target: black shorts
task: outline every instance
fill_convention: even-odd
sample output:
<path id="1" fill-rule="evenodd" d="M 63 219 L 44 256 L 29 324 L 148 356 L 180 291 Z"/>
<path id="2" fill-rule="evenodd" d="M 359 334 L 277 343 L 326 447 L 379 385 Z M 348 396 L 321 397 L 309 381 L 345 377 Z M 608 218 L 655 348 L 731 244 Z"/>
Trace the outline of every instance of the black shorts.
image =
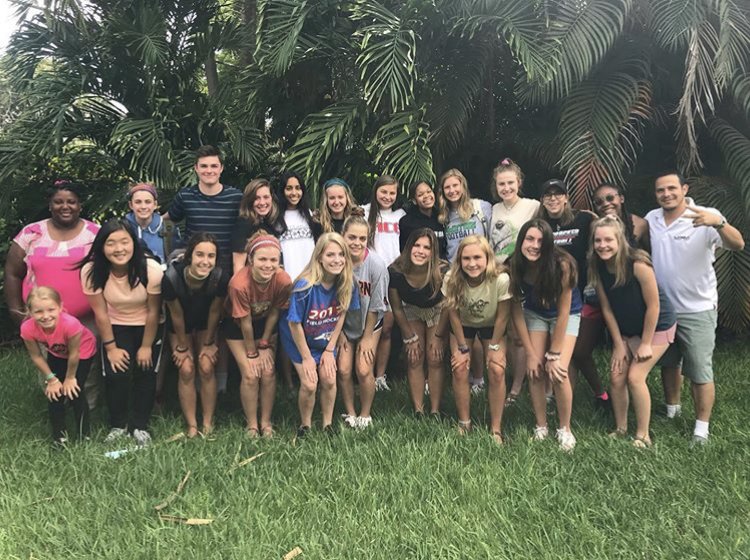
<path id="1" fill-rule="evenodd" d="M 477 335 L 481 341 L 491 340 L 494 330 L 494 326 L 488 327 L 474 327 L 462 326 L 464 337 L 468 343 L 474 340 Z"/>
<path id="2" fill-rule="evenodd" d="M 228 340 L 243 340 L 243 337 L 241 329 L 237 321 L 231 317 L 227 317 L 222 322 L 220 330 L 224 338 Z M 253 331 L 255 339 L 258 340 L 262 338 L 266 325 L 266 319 L 264 318 L 252 320 Z"/>

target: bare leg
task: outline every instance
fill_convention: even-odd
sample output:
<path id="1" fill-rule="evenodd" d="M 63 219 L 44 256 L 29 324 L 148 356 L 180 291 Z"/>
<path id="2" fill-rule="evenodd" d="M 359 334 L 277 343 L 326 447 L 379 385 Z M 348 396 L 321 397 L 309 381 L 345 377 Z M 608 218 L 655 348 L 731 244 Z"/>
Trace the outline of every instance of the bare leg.
<path id="1" fill-rule="evenodd" d="M 445 374 L 444 369 L 444 364 L 443 360 L 433 360 L 428 354 L 427 359 L 429 396 L 430 400 L 430 411 L 432 414 L 439 413 L 440 409 L 440 404 L 443 391 Z M 425 340 L 429 340 L 433 337 L 437 324 L 431 327 L 427 327 Z"/>
<path id="2" fill-rule="evenodd" d="M 538 376 L 530 378 L 530 392 L 536 425 L 537 427 L 547 427 L 546 408 L 546 397 L 547 377 L 546 372 L 542 371 Z M 529 331 L 532 346 L 541 363 L 544 363 L 544 355 L 546 351 L 548 340 L 548 333 L 545 331 Z"/>
<path id="3" fill-rule="evenodd" d="M 347 341 L 339 346 L 337 361 L 337 375 L 342 402 L 347 415 L 355 417 L 356 413 L 354 399 L 353 366 L 355 350 L 353 343 L 347 339 Z M 340 336 L 344 337 L 343 332 Z"/>
<path id="4" fill-rule="evenodd" d="M 178 372 L 178 395 L 181 407 L 187 426 L 187 437 L 195 437 L 198 433 L 196 409 L 195 370 L 193 346 L 191 342 L 189 345 L 189 354 L 190 358 L 184 360 L 181 365 Z M 171 343 L 172 347 L 176 347 L 176 335 L 170 334 Z"/>
<path id="5" fill-rule="evenodd" d="M 675 367 L 662 367 L 661 373 L 665 399 L 665 403 L 669 405 L 676 405 L 680 404 L 680 396 L 682 384 L 682 379 L 681 368 Z"/>
<path id="6" fill-rule="evenodd" d="M 393 313 L 391 312 L 384 313 L 383 324 L 376 354 L 376 368 L 375 366 L 376 377 L 384 377 L 386 374 L 386 369 L 391 351 L 391 335 L 394 322 Z"/>
<path id="7" fill-rule="evenodd" d="M 226 342 L 236 361 L 241 375 L 240 392 L 241 403 L 245 414 L 247 427 L 249 431 L 258 430 L 258 419 L 257 415 L 258 403 L 259 379 L 251 372 L 248 358 L 246 357 L 244 343 L 242 340 L 227 340 Z"/>
<path id="8" fill-rule="evenodd" d="M 201 379 L 200 388 L 200 394 L 202 414 L 202 421 L 204 434 L 210 433 L 213 428 L 213 419 L 215 411 L 217 395 L 215 372 L 214 364 L 212 364 L 208 358 L 198 356 L 198 371 Z M 203 332 L 198 332 L 193 338 L 194 347 L 198 348 L 200 341 L 205 339 Z"/>
<path id="9" fill-rule="evenodd" d="M 318 383 L 318 376 L 312 380 L 308 380 L 305 375 L 301 364 L 293 363 L 294 366 L 300 380 L 300 387 L 298 395 L 298 405 L 301 421 L 300 425 L 310 427 L 312 424 L 312 415 L 315 403 L 316 392 Z"/>
<path id="10" fill-rule="evenodd" d="M 470 422 L 470 390 L 468 376 L 469 378 L 469 369 L 468 365 L 458 368 L 452 370 L 452 382 L 458 418 L 459 422 Z M 458 346 L 455 337 L 451 335 L 450 343 L 452 355 L 456 355 L 459 353 Z"/>
<path id="11" fill-rule="evenodd" d="M 559 428 L 570 431 L 570 423 L 572 412 L 572 399 L 573 401 L 572 388 L 569 379 L 565 379 L 560 382 L 553 382 L 553 388 L 555 393 L 559 424 Z M 572 357 L 573 351 L 576 341 L 576 336 L 570 335 L 566 335 L 561 349 L 560 362 L 563 367 L 568 368 Z"/>
<path id="12" fill-rule="evenodd" d="M 505 404 L 506 385 L 505 382 L 505 357 L 503 352 L 502 359 L 502 364 L 497 364 L 491 361 L 488 365 L 488 377 L 489 385 L 488 396 L 491 420 L 490 425 L 490 429 L 493 435 L 501 433 L 502 423 L 502 417 Z M 487 355 L 489 341 L 482 341 L 484 347 L 485 355 Z"/>
<path id="13" fill-rule="evenodd" d="M 425 373 L 424 369 L 425 343 L 425 326 L 423 322 L 419 321 L 409 321 L 409 326 L 415 334 L 419 336 L 419 343 L 422 347 L 421 357 L 413 361 L 409 361 L 407 356 L 407 375 L 410 394 L 415 412 L 424 412 L 424 395 Z"/>
<path id="14" fill-rule="evenodd" d="M 318 374 L 320 387 L 320 401 L 322 420 L 322 424 L 324 428 L 332 424 L 336 393 L 336 378 L 335 374 L 329 378 L 322 375 L 319 370 Z"/>
<path id="15" fill-rule="evenodd" d="M 649 431 L 651 407 L 651 402 L 650 393 L 646 381 L 648 374 L 668 348 L 668 345 L 654 346 L 652 358 L 644 362 L 631 362 L 630 367 L 627 373 L 628 384 L 632 398 L 632 402 L 636 420 L 636 437 L 649 440 Z"/>
<path id="16" fill-rule="evenodd" d="M 709 422 L 715 400 L 715 384 L 712 382 L 709 383 L 701 384 L 692 383 L 691 388 L 696 414 L 696 419 L 702 421 Z"/>
<path id="17" fill-rule="evenodd" d="M 371 417 L 371 410 L 375 395 L 375 379 L 374 375 L 375 363 L 364 364 L 360 358 L 355 360 L 357 365 L 356 370 L 359 383 L 360 393 L 360 417 Z M 379 339 L 381 332 L 373 333 L 376 338 L 376 348 L 378 347 Z"/>
<path id="18" fill-rule="evenodd" d="M 596 341 L 603 327 L 603 323 L 601 319 L 595 318 L 583 318 L 582 316 L 578 336 L 574 350 L 572 360 L 576 367 L 583 375 L 595 396 L 601 395 L 604 391 L 596 366 L 593 356 L 593 352 Z"/>
<path id="19" fill-rule="evenodd" d="M 260 424 L 262 432 L 271 428 L 272 424 L 271 418 L 273 409 L 276 389 L 276 380 L 275 369 L 272 365 L 269 369 L 262 372 L 260 380 Z"/>
<path id="20" fill-rule="evenodd" d="M 526 354 L 522 345 L 516 344 L 516 340 L 511 334 L 508 337 L 507 347 L 510 357 L 512 374 L 513 378 L 510 393 L 513 397 L 519 395 L 523 389 L 523 384 L 525 376 L 526 358 Z"/>
<path id="21" fill-rule="evenodd" d="M 472 385 L 480 385 L 484 382 L 484 377 L 485 359 L 484 361 L 485 352 L 481 341 L 476 336 L 473 341 L 467 341 L 471 349 L 471 378 L 470 380 Z"/>

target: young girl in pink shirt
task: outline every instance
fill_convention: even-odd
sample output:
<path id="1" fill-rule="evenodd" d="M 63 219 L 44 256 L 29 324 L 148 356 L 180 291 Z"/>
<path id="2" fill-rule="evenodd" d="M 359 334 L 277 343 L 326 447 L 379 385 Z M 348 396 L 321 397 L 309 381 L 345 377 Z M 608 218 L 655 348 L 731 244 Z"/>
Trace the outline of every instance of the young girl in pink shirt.
<path id="1" fill-rule="evenodd" d="M 95 336 L 74 317 L 63 310 L 60 295 L 56 290 L 46 287 L 32 288 L 26 301 L 29 318 L 22 323 L 20 331 L 31 360 L 45 379 L 45 395 L 49 401 L 48 409 L 53 432 L 53 441 L 57 444 L 63 444 L 67 441 L 65 422 L 65 403 L 70 403 L 74 410 L 78 437 L 86 437 L 89 432 L 88 406 L 84 393 L 84 384 L 90 368 L 93 356 L 97 353 Z M 44 347 L 47 353 L 46 360 L 42 355 L 40 347 Z"/>

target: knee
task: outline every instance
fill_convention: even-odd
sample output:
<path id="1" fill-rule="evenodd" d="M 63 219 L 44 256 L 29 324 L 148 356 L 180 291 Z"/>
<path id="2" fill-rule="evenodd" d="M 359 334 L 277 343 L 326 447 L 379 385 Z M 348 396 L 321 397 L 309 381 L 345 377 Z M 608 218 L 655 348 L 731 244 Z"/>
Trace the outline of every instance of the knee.
<path id="1" fill-rule="evenodd" d="M 314 394 L 317 389 L 318 384 L 317 380 L 312 380 L 304 379 L 300 375 L 300 391 L 306 393 L 310 393 Z"/>
<path id="2" fill-rule="evenodd" d="M 488 378 L 491 383 L 498 384 L 504 383 L 505 379 L 505 366 L 503 365 L 490 362 L 488 369 Z"/>
<path id="3" fill-rule="evenodd" d="M 610 382 L 612 386 L 619 388 L 625 386 L 627 379 L 626 374 L 622 373 L 614 373 L 614 371 L 611 375 Z"/>
<path id="4" fill-rule="evenodd" d="M 452 374 L 454 383 L 460 382 L 462 383 L 468 381 L 469 368 L 467 364 L 466 366 L 461 366 L 457 368 L 453 369 Z"/>
<path id="5" fill-rule="evenodd" d="M 261 380 L 263 383 L 267 383 L 275 380 L 275 371 L 273 367 L 266 369 L 261 372 Z"/>
<path id="6" fill-rule="evenodd" d="M 185 360 L 179 369 L 179 376 L 180 382 L 185 383 L 191 383 L 194 381 L 195 373 L 195 369 L 192 360 Z"/>
<path id="7" fill-rule="evenodd" d="M 352 381 L 352 371 L 351 367 L 343 368 L 339 367 L 337 371 L 337 376 L 340 381 L 348 383 Z"/>
<path id="8" fill-rule="evenodd" d="M 254 387 L 258 386 L 259 381 L 258 377 L 252 374 L 249 369 L 242 372 L 242 384 L 246 386 Z"/>
<path id="9" fill-rule="evenodd" d="M 318 383 L 319 383 L 321 390 L 328 390 L 335 389 L 336 385 L 335 383 L 335 379 L 320 379 Z"/>
<path id="10" fill-rule="evenodd" d="M 428 358 L 427 362 L 428 368 L 435 369 L 442 368 L 443 366 L 443 362 L 442 360 L 438 360 L 428 357 Z"/>

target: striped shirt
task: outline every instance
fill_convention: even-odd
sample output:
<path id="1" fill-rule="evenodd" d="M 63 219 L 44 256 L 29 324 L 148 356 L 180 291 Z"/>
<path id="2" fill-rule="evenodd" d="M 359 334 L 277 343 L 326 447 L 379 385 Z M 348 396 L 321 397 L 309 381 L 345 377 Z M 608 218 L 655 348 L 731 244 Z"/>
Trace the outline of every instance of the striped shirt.
<path id="1" fill-rule="evenodd" d="M 185 221 L 184 236 L 185 240 L 197 232 L 207 232 L 213 234 L 219 241 L 220 260 L 229 262 L 231 255 L 230 243 L 232 231 L 238 216 L 242 192 L 232 186 L 224 185 L 221 191 L 214 195 L 207 195 L 201 192 L 198 185 L 182 188 L 174 198 L 168 212 L 170 219 L 175 222 Z"/>

